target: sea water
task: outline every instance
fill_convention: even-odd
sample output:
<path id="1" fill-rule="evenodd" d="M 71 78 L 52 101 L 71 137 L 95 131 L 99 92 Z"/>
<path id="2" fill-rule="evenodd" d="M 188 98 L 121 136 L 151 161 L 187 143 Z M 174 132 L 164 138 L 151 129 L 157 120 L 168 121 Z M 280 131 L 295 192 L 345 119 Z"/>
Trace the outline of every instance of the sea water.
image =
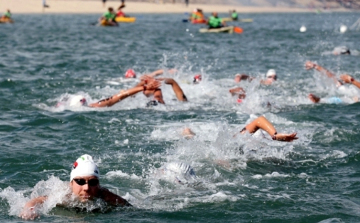
<path id="1" fill-rule="evenodd" d="M 338 90 L 332 81 L 315 71 L 304 70 L 304 63 L 308 60 L 314 61 L 337 74 L 347 73 L 360 80 L 360 69 L 358 56 L 360 32 L 351 29 L 342 34 L 338 28 L 344 24 L 349 27 L 359 18 L 357 13 L 306 13 L 302 14 L 240 14 L 241 18 L 253 18 L 253 23 L 228 23 L 244 28 L 243 34 L 204 34 L 197 31 L 204 26 L 182 23 L 183 15 L 138 15 L 135 23 L 111 27 L 93 26 L 99 15 L 14 15 L 15 24 L 0 24 L 0 135 L 1 139 L 0 174 L 0 222 L 19 222 L 18 214 L 28 199 L 44 194 L 53 197 L 40 209 L 42 222 L 115 222 L 119 221 L 162 222 L 357 222 L 360 216 L 359 165 L 359 103 L 352 103 L 352 96 L 359 96 L 359 90 L 350 85 L 345 92 Z M 134 208 L 120 208 L 93 213 L 91 208 L 83 212 L 55 207 L 67 189 L 72 164 L 81 154 L 91 154 L 99 166 L 101 175 L 101 185 L 128 200 Z M 80 94 L 90 103 L 107 97 L 138 84 L 137 80 L 124 81 L 124 72 L 130 68 L 134 69 L 138 76 L 160 69 L 177 68 L 177 73 L 164 75 L 174 78 L 180 85 L 188 99 L 186 103 L 178 102 L 170 86 L 162 84 L 165 105 L 146 107 L 148 99 L 141 93 L 108 108 L 73 107 L 68 105 L 56 106 L 59 102 Z M 236 135 L 247 123 L 262 115 L 271 121 L 279 133 L 297 132 L 299 139 L 290 143 L 274 141 L 265 133 Z M 159 168 L 174 161 L 191 165 L 196 175 L 195 182 L 180 184 L 158 174 Z M 339 97 L 347 103 L 333 104 L 325 103 L 313 104 L 307 97 L 310 92 L 323 98 Z M 279 80 L 271 86 L 259 85 L 268 69 L 275 69 Z M 227 91 L 238 85 L 246 90 L 247 96 L 241 104 Z M 345 44 L 354 55 L 335 56 L 331 53 L 334 48 Z M 244 73 L 256 78 L 251 82 L 233 83 L 236 73 Z M 186 126 L 197 134 L 191 139 L 184 138 L 181 133 Z M 203 81 L 195 86 L 192 81 L 195 74 L 202 74 Z M 298 31 L 302 24 L 308 28 L 306 32 Z"/>

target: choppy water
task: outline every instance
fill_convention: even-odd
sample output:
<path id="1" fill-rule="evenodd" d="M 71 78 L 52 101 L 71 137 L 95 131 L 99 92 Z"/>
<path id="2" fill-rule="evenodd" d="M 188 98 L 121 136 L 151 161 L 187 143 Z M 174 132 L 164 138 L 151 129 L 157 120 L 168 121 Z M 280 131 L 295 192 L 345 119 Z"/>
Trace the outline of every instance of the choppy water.
<path id="1" fill-rule="evenodd" d="M 15 25 L 0 25 L 0 136 L 1 140 L 0 173 L 0 222 L 16 222 L 20 220 L 17 216 L 26 200 L 45 191 L 56 197 L 69 177 L 71 166 L 77 157 L 85 153 L 92 155 L 100 167 L 102 185 L 129 200 L 134 208 L 113 210 L 107 213 L 78 213 L 56 207 L 54 201 L 42 209 L 41 222 L 102 222 L 127 221 L 150 222 L 188 221 L 215 222 L 357 222 L 360 216 L 359 131 L 359 104 L 312 104 L 307 97 L 310 92 L 326 98 L 337 96 L 347 101 L 360 92 L 351 86 L 346 92 L 339 92 L 332 83 L 314 71 L 306 71 L 303 65 L 306 60 L 316 61 L 339 75 L 345 71 L 360 80 L 359 56 L 333 56 L 331 52 L 335 46 L 347 45 L 353 53 L 360 49 L 359 44 L 360 32 L 352 30 L 340 34 L 339 27 L 343 24 L 350 26 L 358 19 L 358 14 L 325 13 L 321 14 L 245 14 L 243 18 L 254 18 L 254 23 L 240 23 L 244 30 L 243 35 L 215 34 L 198 34 L 199 26 L 182 23 L 183 15 L 139 15 L 135 24 L 122 24 L 117 28 L 106 28 L 89 25 L 96 20 L 97 15 L 14 15 Z M 53 107 L 63 98 L 83 93 L 90 102 L 105 98 L 123 89 L 131 87 L 137 82 L 122 82 L 120 78 L 128 68 L 133 68 L 139 74 L 162 68 L 175 68 L 179 71 L 174 77 L 181 85 L 189 101 L 185 103 L 177 102 L 170 86 L 162 86 L 166 104 L 152 108 L 145 108 L 147 100 L 142 94 L 127 99 L 110 108 L 93 109 L 89 108 Z M 279 132 L 297 132 L 299 140 L 289 143 L 272 141 L 267 138 L 244 135 L 233 137 L 244 125 L 260 115 L 265 115 L 275 126 Z M 197 175 L 196 183 L 180 185 L 156 175 L 156 169 L 169 162 L 182 162 L 192 165 Z M 237 85 L 232 81 L 235 73 L 246 73 L 258 78 L 254 82 L 238 84 L 247 90 L 247 99 L 240 105 L 227 91 Z M 260 86 L 259 81 L 270 68 L 276 69 L 279 78 L 273 86 Z M 184 127 L 189 127 L 197 134 L 191 141 L 182 138 L 180 133 Z M 204 79 L 199 85 L 190 85 L 193 75 L 201 73 Z M 307 25 L 307 32 L 299 33 L 300 25 Z M 272 107 L 264 106 L 269 101 Z"/>

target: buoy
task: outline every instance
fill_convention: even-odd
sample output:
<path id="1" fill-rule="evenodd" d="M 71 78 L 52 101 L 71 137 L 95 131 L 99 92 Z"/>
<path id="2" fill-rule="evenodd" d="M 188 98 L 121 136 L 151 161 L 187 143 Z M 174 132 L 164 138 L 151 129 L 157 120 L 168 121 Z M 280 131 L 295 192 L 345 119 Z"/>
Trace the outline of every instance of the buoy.
<path id="1" fill-rule="evenodd" d="M 307 30 L 305 26 L 301 26 L 300 28 L 300 32 L 306 32 L 306 30 Z"/>
<path id="2" fill-rule="evenodd" d="M 340 31 L 341 33 L 345 33 L 347 30 L 347 26 L 343 25 L 340 26 Z"/>

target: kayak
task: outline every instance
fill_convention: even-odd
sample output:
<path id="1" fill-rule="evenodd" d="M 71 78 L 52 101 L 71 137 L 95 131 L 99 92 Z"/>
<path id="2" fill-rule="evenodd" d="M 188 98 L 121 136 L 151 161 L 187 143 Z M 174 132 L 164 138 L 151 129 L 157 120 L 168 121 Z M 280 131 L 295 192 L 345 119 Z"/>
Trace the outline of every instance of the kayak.
<path id="1" fill-rule="evenodd" d="M 205 28 L 199 29 L 199 32 L 202 33 L 233 33 L 234 31 L 234 26 L 226 26 L 228 27 L 216 28 L 211 29 Z"/>
<path id="2" fill-rule="evenodd" d="M 9 18 L 5 17 L 7 18 L 1 17 L 0 19 L 0 23 L 13 23 L 13 20 Z"/>
<path id="3" fill-rule="evenodd" d="M 115 20 L 117 22 L 132 23 L 136 21 L 136 17 L 116 17 Z"/>
<path id="4" fill-rule="evenodd" d="M 100 26 L 117 26 L 116 22 L 115 25 L 113 24 L 115 23 L 110 23 L 106 20 L 105 19 L 103 20 L 99 23 Z"/>
<path id="5" fill-rule="evenodd" d="M 233 20 L 232 18 L 228 17 L 224 18 L 222 18 L 222 21 L 229 22 L 233 21 L 242 22 L 253 22 L 253 19 L 241 19 Z"/>
<path id="6" fill-rule="evenodd" d="M 208 22 L 204 19 L 200 19 L 202 20 L 192 20 L 191 23 L 194 24 L 205 24 Z"/>

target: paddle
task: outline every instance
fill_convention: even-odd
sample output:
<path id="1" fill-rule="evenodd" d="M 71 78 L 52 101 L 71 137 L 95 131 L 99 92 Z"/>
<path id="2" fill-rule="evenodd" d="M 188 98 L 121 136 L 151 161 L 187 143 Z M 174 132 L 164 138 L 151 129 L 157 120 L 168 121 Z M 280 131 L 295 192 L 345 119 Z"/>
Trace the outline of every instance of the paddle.
<path id="1" fill-rule="evenodd" d="M 233 30 L 234 30 L 234 32 L 239 34 L 243 33 L 243 29 L 240 27 L 235 26 Z"/>
<path id="2" fill-rule="evenodd" d="M 188 23 L 188 19 L 183 19 L 182 22 L 186 23 L 187 21 Z"/>

